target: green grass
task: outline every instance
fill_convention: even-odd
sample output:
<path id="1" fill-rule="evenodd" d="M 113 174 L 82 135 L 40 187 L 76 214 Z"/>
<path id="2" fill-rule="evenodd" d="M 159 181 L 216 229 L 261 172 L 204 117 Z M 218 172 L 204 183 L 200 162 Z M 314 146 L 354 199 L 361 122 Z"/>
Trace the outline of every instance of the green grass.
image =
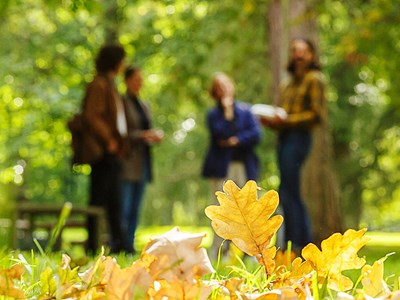
<path id="1" fill-rule="evenodd" d="M 376 232 L 367 232 L 366 237 L 370 239 L 367 244 L 359 253 L 360 256 L 365 258 L 368 264 L 374 264 L 372 263 L 390 253 L 395 253 L 390 255 L 385 262 L 385 275 L 389 276 L 393 274 L 400 275 L 400 233 Z M 72 241 L 84 241 L 88 235 L 84 229 L 73 229 L 67 229 L 63 231 L 63 239 L 65 242 L 62 247 L 63 249 L 67 249 L 68 254 L 76 258 L 86 256 L 82 245 L 74 245 L 69 242 Z M 175 226 L 167 226 L 139 227 L 137 232 L 136 243 L 136 250 L 140 253 L 144 246 L 153 238 L 165 233 Z M 213 232 L 211 227 L 205 226 L 200 227 L 186 226 L 178 226 L 182 232 L 201 233 L 205 233 L 206 235 L 201 246 L 208 249 L 211 245 L 213 236 Z"/>
<path id="2" fill-rule="evenodd" d="M 391 247 L 399 249 L 400 247 L 400 233 L 396 232 L 381 232 L 376 231 L 372 232 L 367 232 L 365 236 L 370 239 L 368 243 L 369 246 L 386 247 L 390 248 Z"/>

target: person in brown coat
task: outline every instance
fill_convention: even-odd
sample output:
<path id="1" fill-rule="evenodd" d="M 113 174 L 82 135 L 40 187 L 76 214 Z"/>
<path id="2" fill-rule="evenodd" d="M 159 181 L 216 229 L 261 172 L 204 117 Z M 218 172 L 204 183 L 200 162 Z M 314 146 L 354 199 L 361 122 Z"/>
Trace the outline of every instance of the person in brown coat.
<path id="1" fill-rule="evenodd" d="M 105 210 L 110 231 L 110 249 L 113 253 L 122 251 L 131 252 L 132 250 L 128 243 L 120 223 L 120 210 L 121 202 L 120 191 L 121 159 L 125 150 L 124 142 L 127 138 L 127 126 L 123 102 L 115 86 L 114 79 L 123 69 L 123 64 L 125 56 L 125 51 L 120 45 L 105 45 L 100 51 L 95 61 L 97 73 L 92 82 L 87 86 L 85 101 L 84 116 L 88 128 L 97 139 L 102 149 L 103 155 L 97 160 L 91 164 L 90 185 L 90 205 L 103 207 Z M 96 246 L 96 241 L 98 240 L 95 220 L 89 216 L 88 221 L 88 238 L 87 251 L 93 254 L 97 251 Z"/>

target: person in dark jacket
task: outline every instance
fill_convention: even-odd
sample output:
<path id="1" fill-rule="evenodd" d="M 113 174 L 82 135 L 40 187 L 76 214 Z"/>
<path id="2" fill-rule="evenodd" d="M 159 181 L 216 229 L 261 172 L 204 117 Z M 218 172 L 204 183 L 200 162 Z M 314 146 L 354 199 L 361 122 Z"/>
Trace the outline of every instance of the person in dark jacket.
<path id="1" fill-rule="evenodd" d="M 249 180 L 258 180 L 259 164 L 258 158 L 255 152 L 255 148 L 260 141 L 261 135 L 261 130 L 258 121 L 253 115 L 248 104 L 235 100 L 234 96 L 235 90 L 232 80 L 225 73 L 217 73 L 213 79 L 210 93 L 216 102 L 216 106 L 208 111 L 207 118 L 207 123 L 210 135 L 210 142 L 207 154 L 204 163 L 202 171 L 202 176 L 210 179 L 210 183 L 212 192 L 221 191 L 223 188 L 223 183 L 228 179 L 232 179 L 240 188 Z M 222 240 L 214 234 L 211 257 L 217 255 Z"/>
<path id="2" fill-rule="evenodd" d="M 150 107 L 148 103 L 141 100 L 139 95 L 142 85 L 142 76 L 141 70 L 137 67 L 128 66 L 125 71 L 125 82 L 127 90 L 124 100 L 128 126 L 128 133 L 130 145 L 128 155 L 123 161 L 122 181 L 121 185 L 122 193 L 122 206 L 121 221 L 123 229 L 126 231 L 129 245 L 132 245 L 132 251 L 135 251 L 134 243 L 136 230 L 139 219 L 139 212 L 147 184 L 152 180 L 152 159 L 151 146 L 156 143 L 160 143 L 163 137 L 163 133 L 161 130 L 152 128 L 152 121 Z"/>

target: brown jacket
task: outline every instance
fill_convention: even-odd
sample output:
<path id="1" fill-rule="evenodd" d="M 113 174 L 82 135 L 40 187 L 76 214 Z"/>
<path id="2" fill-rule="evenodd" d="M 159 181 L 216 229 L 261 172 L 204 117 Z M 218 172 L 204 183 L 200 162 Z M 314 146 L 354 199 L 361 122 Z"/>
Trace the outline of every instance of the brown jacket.
<path id="1" fill-rule="evenodd" d="M 117 110 L 116 101 L 122 101 L 118 92 L 111 77 L 99 73 L 88 86 L 86 92 L 83 113 L 86 124 L 91 133 L 95 136 L 106 154 L 107 150 L 107 146 L 110 140 L 118 141 L 119 147 L 117 155 L 122 156 L 127 152 L 127 139 L 122 137 L 118 131 L 117 126 Z"/>

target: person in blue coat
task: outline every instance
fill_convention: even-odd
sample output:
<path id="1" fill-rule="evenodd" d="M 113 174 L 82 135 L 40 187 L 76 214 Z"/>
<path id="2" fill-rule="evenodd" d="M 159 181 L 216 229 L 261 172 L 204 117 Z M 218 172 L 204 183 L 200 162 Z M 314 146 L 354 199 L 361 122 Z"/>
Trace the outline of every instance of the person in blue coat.
<path id="1" fill-rule="evenodd" d="M 259 161 L 255 151 L 256 146 L 260 143 L 261 131 L 258 120 L 251 112 L 250 105 L 234 99 L 235 88 L 231 79 L 225 73 L 217 73 L 213 78 L 210 94 L 216 103 L 216 106 L 208 111 L 207 116 L 207 124 L 210 135 L 210 142 L 203 166 L 202 172 L 202 176 L 209 179 L 212 192 L 222 191 L 224 182 L 228 179 L 233 180 L 240 188 L 249 180 L 257 180 L 259 171 Z M 213 244 L 211 250 L 211 258 L 215 258 L 218 253 L 222 240 L 214 234 Z"/>

